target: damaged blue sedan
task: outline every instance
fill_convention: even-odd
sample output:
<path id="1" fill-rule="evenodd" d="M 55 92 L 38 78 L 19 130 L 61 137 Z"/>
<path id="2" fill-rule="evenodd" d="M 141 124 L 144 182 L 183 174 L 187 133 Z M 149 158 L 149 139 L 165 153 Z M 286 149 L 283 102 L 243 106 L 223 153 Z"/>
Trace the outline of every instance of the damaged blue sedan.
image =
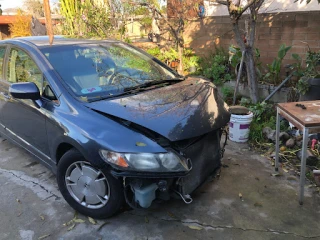
<path id="1" fill-rule="evenodd" d="M 201 78 L 181 76 L 157 59 L 134 47 L 123 42 L 73 39 L 56 36 L 51 46 L 47 37 L 29 37 L 0 41 L 0 68 L 1 72 L 0 89 L 0 133 L 31 153 L 56 174 L 59 188 L 64 198 L 76 211 L 94 218 L 106 218 L 114 214 L 126 203 L 132 207 L 148 208 L 155 199 L 168 200 L 172 197 L 177 197 L 188 203 L 192 202 L 191 194 L 220 168 L 221 152 L 220 141 L 223 127 L 229 122 L 230 115 L 228 107 L 218 95 L 216 87 L 211 83 Z"/>

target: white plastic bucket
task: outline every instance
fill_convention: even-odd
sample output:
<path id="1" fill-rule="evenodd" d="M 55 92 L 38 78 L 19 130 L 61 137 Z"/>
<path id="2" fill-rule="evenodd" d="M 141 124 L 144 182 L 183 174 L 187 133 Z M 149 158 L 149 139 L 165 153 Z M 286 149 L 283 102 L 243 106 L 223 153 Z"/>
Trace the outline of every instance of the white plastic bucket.
<path id="1" fill-rule="evenodd" d="M 238 142 L 247 142 L 248 140 L 250 128 L 250 124 L 253 118 L 253 114 L 254 113 L 250 112 L 246 115 L 239 115 L 231 114 L 231 116 L 229 124 L 229 138 L 231 141 Z"/>

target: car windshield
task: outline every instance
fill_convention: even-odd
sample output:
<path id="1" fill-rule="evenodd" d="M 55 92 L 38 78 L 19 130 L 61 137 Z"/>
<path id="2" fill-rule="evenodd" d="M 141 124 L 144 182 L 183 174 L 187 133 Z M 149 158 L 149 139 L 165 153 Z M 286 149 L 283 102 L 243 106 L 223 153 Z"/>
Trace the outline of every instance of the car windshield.
<path id="1" fill-rule="evenodd" d="M 83 101 L 93 101 L 117 95 L 125 92 L 126 89 L 133 89 L 142 85 L 157 83 L 158 81 L 171 80 L 181 77 L 170 69 L 156 60 L 128 45 L 123 43 L 100 43 L 98 44 L 88 44 L 70 45 L 47 47 L 41 49 L 42 52 L 62 79 L 72 90 L 77 97 Z"/>

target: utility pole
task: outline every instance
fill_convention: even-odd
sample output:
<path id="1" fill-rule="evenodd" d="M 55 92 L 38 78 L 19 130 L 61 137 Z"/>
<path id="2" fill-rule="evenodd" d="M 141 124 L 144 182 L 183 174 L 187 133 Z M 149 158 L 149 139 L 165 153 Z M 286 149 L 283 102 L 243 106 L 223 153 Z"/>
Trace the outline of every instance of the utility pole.
<path id="1" fill-rule="evenodd" d="M 53 32 L 52 22 L 51 15 L 49 0 L 43 0 L 44 11 L 45 15 L 46 23 L 47 34 L 49 37 L 49 41 L 50 45 L 52 45 L 54 37 Z"/>

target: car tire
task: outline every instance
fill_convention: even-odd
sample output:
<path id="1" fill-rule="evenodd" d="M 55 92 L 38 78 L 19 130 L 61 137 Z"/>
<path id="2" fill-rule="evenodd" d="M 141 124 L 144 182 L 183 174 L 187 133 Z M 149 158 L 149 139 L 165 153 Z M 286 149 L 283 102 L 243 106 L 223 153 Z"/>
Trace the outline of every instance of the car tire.
<path id="1" fill-rule="evenodd" d="M 122 184 L 120 180 L 115 178 L 109 173 L 93 166 L 84 158 L 80 152 L 75 149 L 71 149 L 63 155 L 58 164 L 57 171 L 57 180 L 60 191 L 64 198 L 69 204 L 73 208 L 80 213 L 87 216 L 98 219 L 107 218 L 113 215 L 123 206 L 124 200 L 124 196 Z"/>

